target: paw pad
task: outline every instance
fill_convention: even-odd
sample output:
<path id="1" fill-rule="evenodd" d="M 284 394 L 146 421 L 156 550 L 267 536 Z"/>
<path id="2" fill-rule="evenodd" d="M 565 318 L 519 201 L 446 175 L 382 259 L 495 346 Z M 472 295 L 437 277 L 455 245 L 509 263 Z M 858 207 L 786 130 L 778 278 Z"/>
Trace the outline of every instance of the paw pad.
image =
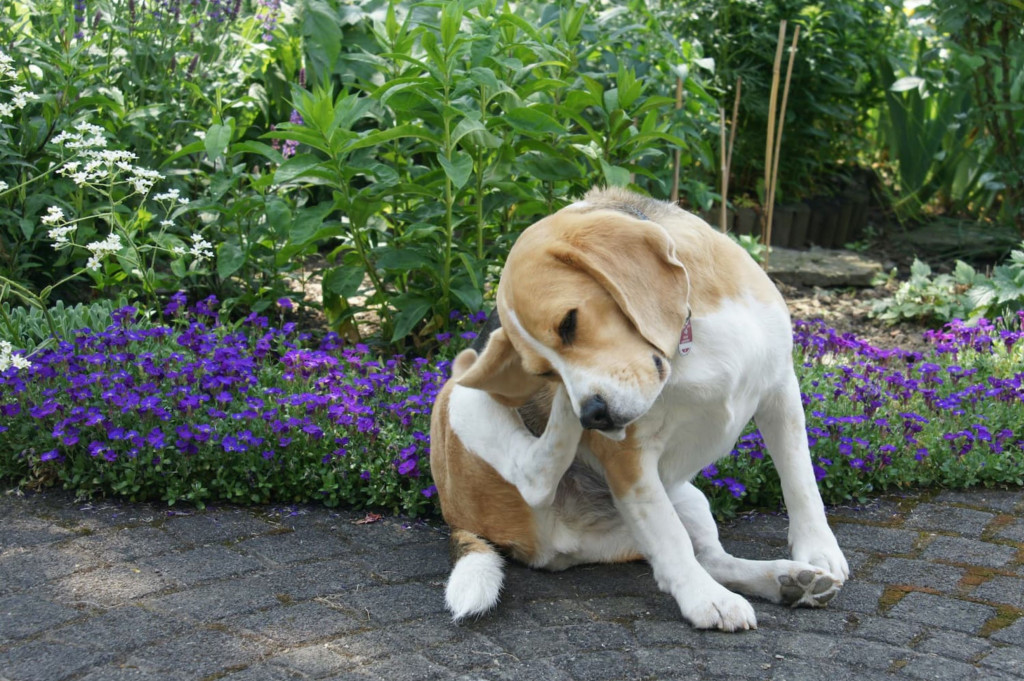
<path id="1" fill-rule="evenodd" d="M 837 594 L 841 584 L 837 583 L 830 575 L 823 573 L 816 573 L 809 570 L 803 570 L 794 577 L 790 575 L 782 575 L 778 577 L 781 599 L 782 603 L 795 607 L 801 606 L 818 607 L 824 606 Z"/>

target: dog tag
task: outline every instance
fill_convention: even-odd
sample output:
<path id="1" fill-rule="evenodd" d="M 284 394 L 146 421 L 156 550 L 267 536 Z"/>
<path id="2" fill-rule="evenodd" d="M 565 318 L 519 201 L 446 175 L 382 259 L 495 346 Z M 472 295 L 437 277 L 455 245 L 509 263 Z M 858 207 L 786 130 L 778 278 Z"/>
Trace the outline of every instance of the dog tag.
<path id="1" fill-rule="evenodd" d="M 693 342 L 693 335 L 690 317 L 688 314 L 683 328 L 678 346 L 680 355 L 686 356 L 690 352 Z"/>

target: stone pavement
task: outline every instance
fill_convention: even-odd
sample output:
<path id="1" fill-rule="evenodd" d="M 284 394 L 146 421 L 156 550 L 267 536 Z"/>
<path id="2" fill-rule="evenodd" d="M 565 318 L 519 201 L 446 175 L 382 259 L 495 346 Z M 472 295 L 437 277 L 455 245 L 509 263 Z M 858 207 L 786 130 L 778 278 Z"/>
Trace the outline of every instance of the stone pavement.
<path id="1" fill-rule="evenodd" d="M 901 679 L 1000 680 L 1024 678 L 1024 489 L 934 493 L 873 502 L 863 509 L 835 509 L 829 514 L 855 575 L 826 610 L 794 610 L 754 601 L 760 629 L 736 634 L 694 631 L 682 621 L 671 598 L 657 590 L 646 564 L 584 567 L 554 574 L 510 567 L 502 602 L 495 612 L 460 627 L 451 624 L 443 609 L 443 585 L 448 569 L 444 528 L 390 517 L 363 525 L 364 514 L 309 507 L 182 509 L 118 502 L 77 502 L 59 491 L 27 496 L 0 493 L 0 678 L 10 681 L 184 680 L 265 681 L 292 679 L 386 680 L 445 679 L 599 680 L 608 679 L 769 679 L 804 680 Z M 728 549 L 752 558 L 784 556 L 786 521 L 779 515 L 750 515 L 722 527 Z"/>

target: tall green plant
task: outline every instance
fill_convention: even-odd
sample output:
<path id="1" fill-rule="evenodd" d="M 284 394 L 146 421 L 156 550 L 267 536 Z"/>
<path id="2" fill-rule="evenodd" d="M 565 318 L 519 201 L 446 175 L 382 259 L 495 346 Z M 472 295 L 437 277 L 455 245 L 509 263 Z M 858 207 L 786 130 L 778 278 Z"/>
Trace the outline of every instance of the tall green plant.
<path id="1" fill-rule="evenodd" d="M 763 200 L 764 154 L 768 122 L 773 63 L 781 19 L 800 26 L 799 43 L 795 55 L 780 157 L 777 198 L 786 201 L 826 190 L 828 175 L 861 155 L 869 122 L 869 113 L 883 97 L 884 88 L 871 67 L 879 54 L 887 52 L 901 24 L 902 3 L 891 0 L 769 0 L 765 2 L 697 0 L 687 3 L 685 12 L 672 2 L 650 3 L 675 10 L 664 18 L 670 30 L 701 45 L 703 57 L 714 64 L 713 84 L 720 96 L 717 106 L 731 112 L 738 79 L 742 79 L 738 119 L 729 123 L 737 129 L 732 168 L 731 193 Z"/>
<path id="2" fill-rule="evenodd" d="M 972 201 L 972 197 L 962 197 L 958 207 L 983 215 L 990 213 L 1004 222 L 1013 224 L 1024 236 L 1024 98 L 1024 5 L 1014 0 L 966 0 L 953 3 L 929 3 L 919 9 L 921 16 L 935 28 L 937 45 L 946 51 L 955 70 L 950 75 L 958 85 L 971 93 L 972 101 L 964 121 L 980 149 L 977 163 L 990 173 L 985 187 L 990 195 L 987 201 Z"/>
<path id="3" fill-rule="evenodd" d="M 478 310 L 498 264 L 518 231 L 596 184 L 661 183 L 654 167 L 660 159 L 662 177 L 669 175 L 668 148 L 691 146 L 690 131 L 677 125 L 683 114 L 675 112 L 673 99 L 660 95 L 655 76 L 644 78 L 623 63 L 611 68 L 604 61 L 614 42 L 590 43 L 596 18 L 585 8 L 567 3 L 558 10 L 480 0 L 448 3 L 358 3 L 365 13 L 363 23 L 341 22 L 362 50 L 356 55 L 340 50 L 316 29 L 307 33 L 308 64 L 317 65 L 309 78 L 338 80 L 367 114 L 360 122 L 364 133 L 375 130 L 387 140 L 366 151 L 371 168 L 355 181 L 363 193 L 358 200 L 333 206 L 352 230 L 330 254 L 333 265 L 324 280 L 325 300 L 331 299 L 334 322 L 341 323 L 367 307 L 377 314 L 387 337 L 396 342 L 410 335 L 416 344 L 445 329 L 453 309 Z M 327 4 L 311 4 L 307 11 L 324 20 Z M 369 294 L 364 306 L 347 304 L 357 291 Z M 352 17 L 352 5 L 337 6 L 337 17 Z M 303 182 L 320 171 L 313 169 L 294 178 Z M 642 25 L 632 29 L 646 37 L 651 29 Z M 368 215 L 349 216 L 348 210 L 369 210 Z M 285 126 L 281 135 L 291 135 L 296 128 Z M 346 160 L 346 169 L 361 167 Z"/>

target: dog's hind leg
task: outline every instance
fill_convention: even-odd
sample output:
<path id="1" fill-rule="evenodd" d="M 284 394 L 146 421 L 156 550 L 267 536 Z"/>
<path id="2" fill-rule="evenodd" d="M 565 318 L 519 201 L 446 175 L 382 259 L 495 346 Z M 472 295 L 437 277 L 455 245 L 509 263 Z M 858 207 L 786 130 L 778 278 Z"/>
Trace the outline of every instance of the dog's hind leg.
<path id="1" fill-rule="evenodd" d="M 717 528 L 707 500 L 703 493 L 687 481 L 669 490 L 671 500 L 690 537 L 698 561 L 717 582 L 730 589 L 744 594 L 794 606 L 823 606 L 836 595 L 841 584 L 824 570 L 808 563 L 789 560 L 752 560 L 735 557 L 725 551 L 720 542 Z"/>
<path id="2" fill-rule="evenodd" d="M 455 622 L 470 616 L 483 614 L 495 606 L 498 602 L 504 575 L 504 561 L 493 545 L 481 537 L 469 531 L 453 528 L 450 539 L 450 550 L 453 568 L 446 586 L 445 600 Z"/>

